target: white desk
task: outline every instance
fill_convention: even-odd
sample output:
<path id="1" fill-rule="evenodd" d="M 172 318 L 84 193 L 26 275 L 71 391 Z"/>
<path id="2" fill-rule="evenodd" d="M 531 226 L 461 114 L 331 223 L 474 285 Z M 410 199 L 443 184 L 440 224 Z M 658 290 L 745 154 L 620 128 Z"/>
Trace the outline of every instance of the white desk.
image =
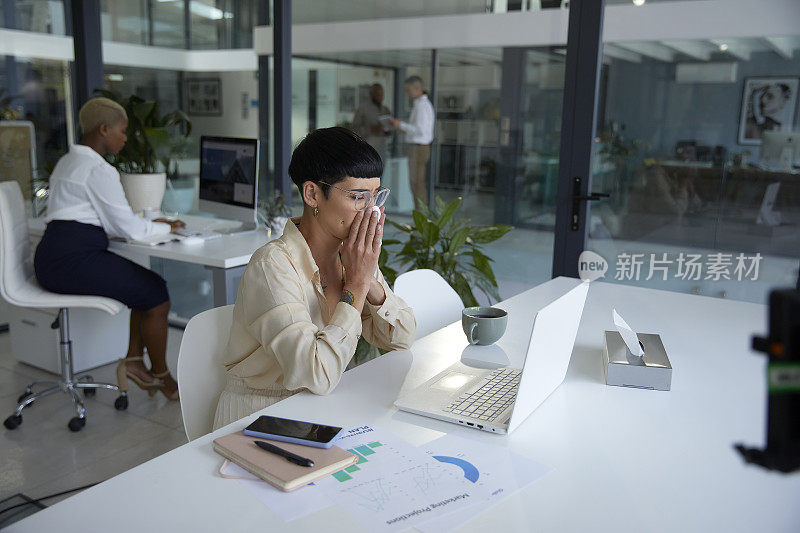
<path id="1" fill-rule="evenodd" d="M 178 241 L 155 246 L 145 246 L 114 240 L 110 241 L 109 249 L 148 267 L 150 258 L 155 257 L 203 265 L 212 271 L 212 275 L 215 307 L 234 304 L 238 283 L 248 262 L 255 251 L 272 239 L 265 230 L 260 230 L 237 234 L 226 235 L 194 245 L 185 245 Z M 42 236 L 45 226 L 43 219 L 29 219 L 29 229 L 32 236 Z"/>
<path id="2" fill-rule="evenodd" d="M 393 352 L 346 373 L 334 393 L 326 397 L 300 393 L 263 411 L 271 414 L 345 425 L 368 423 L 381 426 L 419 445 L 448 432 L 505 447 L 555 468 L 551 473 L 466 524 L 463 531 L 797 531 L 800 527 L 800 474 L 782 475 L 744 464 L 732 447 L 734 441 L 757 445 L 763 442 L 765 411 L 764 360 L 748 350 L 751 334 L 766 332 L 765 306 L 596 282 L 590 291 L 565 383 L 511 436 L 494 435 L 397 411 L 391 406 L 399 391 L 418 385 L 459 358 L 466 341 L 457 323 L 416 342 L 410 351 Z M 338 508 L 329 508 L 295 522 L 284 523 L 237 483 L 215 475 L 221 459 L 211 450 L 210 439 L 243 428 L 256 414 L 150 461 L 9 527 L 9 531 L 85 531 L 87 524 L 114 524 L 115 531 L 139 532 L 153 528 L 168 531 L 361 531 L 361 526 Z M 665 392 L 609 387 L 604 384 L 601 360 L 602 331 L 612 327 L 611 308 L 615 306 L 638 331 L 660 333 L 674 368 L 671 391 Z M 501 304 L 510 311 L 507 333 L 499 343 L 514 362 L 520 360 L 520 349 L 525 345 L 533 312 L 555 295 L 563 292 L 576 281 L 560 277 Z"/>

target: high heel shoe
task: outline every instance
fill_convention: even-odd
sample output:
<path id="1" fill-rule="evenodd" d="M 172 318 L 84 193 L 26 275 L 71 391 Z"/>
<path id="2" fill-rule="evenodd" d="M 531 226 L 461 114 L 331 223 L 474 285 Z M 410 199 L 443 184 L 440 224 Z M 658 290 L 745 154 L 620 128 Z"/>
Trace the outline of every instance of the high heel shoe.
<path id="1" fill-rule="evenodd" d="M 166 398 L 170 401 L 179 401 L 179 390 L 176 388 L 174 392 L 170 394 L 167 393 L 165 389 L 165 382 L 164 378 L 169 375 L 169 370 L 165 371 L 165 372 L 157 374 L 153 374 L 154 377 L 162 381 L 162 385 L 160 389 Z M 152 392 L 155 394 L 156 390 Z"/>
<path id="2" fill-rule="evenodd" d="M 154 375 L 152 381 L 143 381 L 140 376 L 127 369 L 127 362 L 143 361 L 143 357 L 132 357 L 121 359 L 117 368 L 117 378 L 120 392 L 127 392 L 128 388 L 128 378 L 142 389 L 147 391 L 150 397 L 156 394 L 158 390 L 162 389 L 164 385 L 164 380 Z"/>

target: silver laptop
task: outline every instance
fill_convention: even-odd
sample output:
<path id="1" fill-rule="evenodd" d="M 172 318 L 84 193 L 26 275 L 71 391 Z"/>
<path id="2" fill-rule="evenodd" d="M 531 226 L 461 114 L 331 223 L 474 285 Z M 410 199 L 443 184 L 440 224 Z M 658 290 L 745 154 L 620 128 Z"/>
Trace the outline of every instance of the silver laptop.
<path id="1" fill-rule="evenodd" d="M 470 367 L 460 362 L 456 363 L 415 389 L 400 396 L 394 405 L 401 410 L 496 433 L 511 433 L 563 382 L 569 363 L 590 283 L 583 282 L 540 310 L 535 316 L 523 368 L 501 367 L 493 370 Z"/>

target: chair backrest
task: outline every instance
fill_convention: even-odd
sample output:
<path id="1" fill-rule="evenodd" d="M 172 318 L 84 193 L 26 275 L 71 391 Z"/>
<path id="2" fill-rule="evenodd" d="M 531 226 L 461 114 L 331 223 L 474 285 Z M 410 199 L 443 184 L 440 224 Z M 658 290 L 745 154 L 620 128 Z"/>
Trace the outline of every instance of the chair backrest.
<path id="1" fill-rule="evenodd" d="M 13 303 L 17 298 L 17 293 L 25 287 L 33 276 L 33 269 L 25 205 L 18 182 L 14 181 L 0 182 L 0 295 L 4 299 Z"/>
<path id="2" fill-rule="evenodd" d="M 225 371 L 222 359 L 230 333 L 234 305 L 229 305 L 204 311 L 190 319 L 185 329 L 178 356 L 177 371 L 180 401 L 185 431 L 188 439 L 193 440 L 211 431 L 219 396 L 225 385 Z"/>
<path id="3" fill-rule="evenodd" d="M 418 269 L 409 271 L 398 276 L 395 282 L 394 289 L 395 294 L 401 298 L 413 309 L 417 324 L 417 338 L 423 337 L 447 325 L 460 320 L 464 306 L 460 298 L 453 288 L 435 271 L 428 269 Z"/>

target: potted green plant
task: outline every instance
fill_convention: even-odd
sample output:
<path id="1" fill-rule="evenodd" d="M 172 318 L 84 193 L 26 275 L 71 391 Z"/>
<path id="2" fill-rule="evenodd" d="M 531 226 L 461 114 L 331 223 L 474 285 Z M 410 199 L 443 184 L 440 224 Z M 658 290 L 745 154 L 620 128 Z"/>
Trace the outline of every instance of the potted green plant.
<path id="1" fill-rule="evenodd" d="M 469 219 L 455 217 L 462 200 L 461 196 L 447 203 L 437 195 L 434 208 L 430 209 L 423 205 L 412 213 L 414 224 L 400 224 L 387 219 L 390 224 L 406 234 L 406 240 L 385 239 L 379 258 L 379 268 L 389 284 L 393 285 L 399 272 L 390 265 L 409 270 L 426 268 L 436 271 L 452 286 L 467 307 L 479 305 L 471 288 L 477 287 L 491 300 L 499 300 L 497 281 L 491 265 L 493 260 L 485 254 L 481 245 L 496 241 L 514 228 L 509 225 L 483 226 L 470 224 Z M 358 342 L 355 354 L 348 368 L 354 367 L 378 356 L 381 352 L 362 337 Z"/>
<path id="2" fill-rule="evenodd" d="M 146 100 L 134 94 L 125 98 L 115 91 L 105 90 L 97 90 L 96 92 L 119 103 L 126 111 L 128 118 L 127 141 L 120 153 L 110 158 L 112 163 L 120 172 L 122 185 L 132 209 L 136 212 L 148 209 L 156 210 L 160 209 L 166 186 L 166 174 L 172 167 L 171 163 L 178 146 L 168 128 L 184 126 L 182 137 L 187 138 L 191 132 L 191 122 L 186 114 L 176 109 L 161 116 L 157 102 Z"/>
<path id="3" fill-rule="evenodd" d="M 430 209 L 423 205 L 420 210 L 413 210 L 412 215 L 414 224 L 401 224 L 388 220 L 390 224 L 406 234 L 406 240 L 386 239 L 379 260 L 381 270 L 388 282 L 393 284 L 398 272 L 390 264 L 410 270 L 415 269 L 432 269 L 441 275 L 460 296 L 465 306 L 476 306 L 478 303 L 473 292 L 473 287 L 481 290 L 491 300 L 499 300 L 497 281 L 491 265 L 493 260 L 484 253 L 482 245 L 495 241 L 514 229 L 509 225 L 484 226 L 471 224 L 469 219 L 455 217 L 462 201 L 461 196 L 446 203 L 437 195 L 434 208 Z M 398 247 L 399 251 L 390 251 L 386 249 Z"/>

